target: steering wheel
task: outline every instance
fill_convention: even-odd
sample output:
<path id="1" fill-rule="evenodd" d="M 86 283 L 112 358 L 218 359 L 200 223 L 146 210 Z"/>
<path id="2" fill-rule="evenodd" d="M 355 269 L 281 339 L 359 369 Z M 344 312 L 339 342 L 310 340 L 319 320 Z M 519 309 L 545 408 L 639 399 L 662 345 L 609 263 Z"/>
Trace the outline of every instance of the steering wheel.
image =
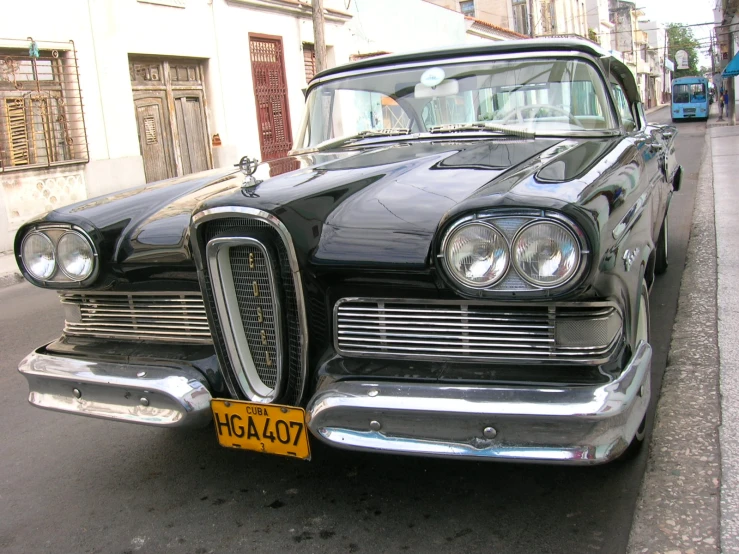
<path id="1" fill-rule="evenodd" d="M 535 104 L 531 105 L 521 106 L 510 109 L 510 112 L 503 116 L 500 123 L 508 123 L 515 115 L 517 123 L 524 124 L 524 119 L 523 114 L 529 111 L 542 109 L 549 110 L 559 113 L 567 117 L 569 122 L 581 128 L 584 128 L 583 124 L 575 116 L 565 109 L 557 106 L 545 104 Z"/>

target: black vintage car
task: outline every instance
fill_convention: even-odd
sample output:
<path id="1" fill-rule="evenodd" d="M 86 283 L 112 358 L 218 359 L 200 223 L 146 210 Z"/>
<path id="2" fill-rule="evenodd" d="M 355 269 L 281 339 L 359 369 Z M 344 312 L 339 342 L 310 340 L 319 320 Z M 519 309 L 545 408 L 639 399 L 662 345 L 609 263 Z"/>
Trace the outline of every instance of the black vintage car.
<path id="1" fill-rule="evenodd" d="M 343 448 L 433 456 L 581 464 L 605 463 L 635 450 L 642 441 L 650 393 L 649 290 L 657 273 L 667 270 L 667 214 L 672 193 L 679 188 L 681 170 L 676 162 L 672 127 L 648 125 L 632 74 L 626 65 L 587 41 L 527 40 L 371 59 L 324 71 L 309 84 L 305 117 L 292 156 L 258 164 L 246 158 L 240 170 L 216 170 L 148 185 L 56 210 L 25 224 L 17 234 L 15 253 L 24 276 L 36 286 L 57 289 L 67 317 L 61 337 L 31 353 L 18 368 L 29 382 L 31 404 L 62 412 L 158 426 L 214 426 L 222 445 L 307 458 L 314 439 Z"/>

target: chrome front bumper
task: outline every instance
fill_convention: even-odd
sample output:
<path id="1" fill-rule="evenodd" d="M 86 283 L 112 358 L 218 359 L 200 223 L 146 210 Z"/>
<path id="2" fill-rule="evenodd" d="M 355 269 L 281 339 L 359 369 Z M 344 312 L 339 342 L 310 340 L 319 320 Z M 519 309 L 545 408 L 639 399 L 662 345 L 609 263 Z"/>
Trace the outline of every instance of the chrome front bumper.
<path id="1" fill-rule="evenodd" d="M 619 379 L 605 385 L 540 388 L 488 386 L 456 386 L 436 384 L 403 384 L 384 382 L 339 381 L 319 389 L 307 407 L 308 425 L 313 434 L 329 444 L 349 449 L 429 456 L 573 464 L 595 464 L 608 462 L 622 454 L 633 438 L 647 410 L 650 394 L 651 346 L 642 341 Z"/>
<path id="2" fill-rule="evenodd" d="M 58 411 L 125 422 L 167 427 L 198 427 L 207 425 L 211 420 L 210 400 L 211 396 L 202 373 L 189 366 L 170 367 L 97 362 L 46 354 L 39 349 L 26 357 L 17 368 L 29 382 L 29 402 L 38 407 Z"/>

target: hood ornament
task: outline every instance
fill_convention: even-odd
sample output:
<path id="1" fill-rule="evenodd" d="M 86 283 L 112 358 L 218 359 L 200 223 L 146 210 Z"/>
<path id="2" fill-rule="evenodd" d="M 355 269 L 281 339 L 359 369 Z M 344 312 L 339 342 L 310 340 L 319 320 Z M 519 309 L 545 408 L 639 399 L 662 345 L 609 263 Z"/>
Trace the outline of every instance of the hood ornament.
<path id="1" fill-rule="evenodd" d="M 260 161 L 255 158 L 251 158 L 247 156 L 243 156 L 235 167 L 238 167 L 245 177 L 242 187 L 244 189 L 249 189 L 258 186 L 262 181 L 254 178 L 254 174 L 258 167 Z M 251 190 L 249 192 L 249 196 L 255 196 Z"/>

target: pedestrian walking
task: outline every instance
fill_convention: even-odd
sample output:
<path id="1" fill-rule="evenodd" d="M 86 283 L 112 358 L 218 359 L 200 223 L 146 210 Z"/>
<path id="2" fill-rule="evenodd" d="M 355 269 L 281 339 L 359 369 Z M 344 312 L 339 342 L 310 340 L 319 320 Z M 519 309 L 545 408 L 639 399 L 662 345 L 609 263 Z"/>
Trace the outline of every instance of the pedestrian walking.
<path id="1" fill-rule="evenodd" d="M 729 96 L 728 89 L 725 89 L 723 95 L 724 110 L 727 118 L 728 118 L 730 114 L 729 105 Z"/>
<path id="2" fill-rule="evenodd" d="M 724 96 L 723 92 L 722 92 L 719 97 L 719 120 L 723 120 L 724 104 Z"/>

